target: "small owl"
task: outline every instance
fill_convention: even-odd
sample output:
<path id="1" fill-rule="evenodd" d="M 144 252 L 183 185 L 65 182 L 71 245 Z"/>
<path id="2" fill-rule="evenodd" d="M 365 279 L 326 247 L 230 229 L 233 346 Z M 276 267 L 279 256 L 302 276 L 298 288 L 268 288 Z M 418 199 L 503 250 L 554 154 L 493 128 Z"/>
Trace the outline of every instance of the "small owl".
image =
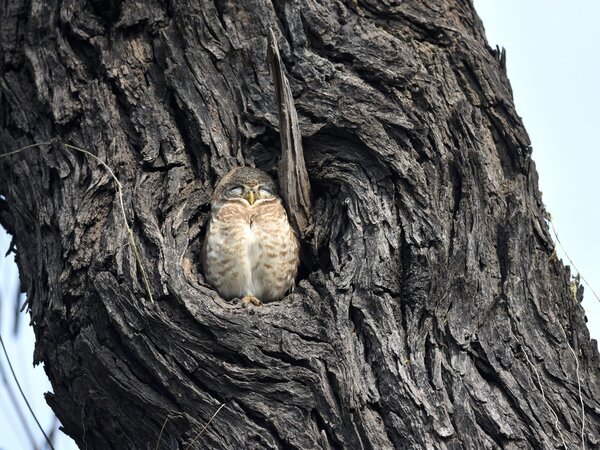
<path id="1" fill-rule="evenodd" d="M 261 170 L 249 167 L 240 167 L 232 170 L 219 181 L 214 191 L 211 202 L 211 216 L 203 246 L 202 257 L 203 268 L 206 279 L 224 298 L 241 298 L 244 305 L 251 303 L 256 305 L 280 299 L 293 287 L 299 264 L 299 242 L 290 224 L 274 181 L 268 174 Z"/>

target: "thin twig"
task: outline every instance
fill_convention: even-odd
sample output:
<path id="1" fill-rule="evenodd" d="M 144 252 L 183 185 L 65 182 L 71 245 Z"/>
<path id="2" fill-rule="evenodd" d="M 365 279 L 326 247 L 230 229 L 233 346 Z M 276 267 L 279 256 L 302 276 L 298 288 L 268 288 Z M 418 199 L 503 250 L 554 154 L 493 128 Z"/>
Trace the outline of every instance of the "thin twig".
<path id="1" fill-rule="evenodd" d="M 584 277 L 578 269 L 569 255 L 566 251 L 559 238 L 557 232 L 551 219 L 547 217 L 547 220 L 550 225 L 554 235 L 556 241 L 572 266 L 576 270 L 580 277 L 583 282 L 588 286 L 592 293 L 599 302 L 600 298 L 596 293 L 588 281 Z"/>
<path id="2" fill-rule="evenodd" d="M 51 442 L 38 420 L 23 391 L 17 377 L 15 373 L 10 359 L 5 346 L 1 334 L 0 337 L 0 343 L 7 361 L 14 380 L 20 392 L 22 397 L 26 404 L 31 414 L 49 446 L 53 450 L 55 450 Z"/>
<path id="3" fill-rule="evenodd" d="M 185 450 L 189 450 L 191 447 L 199 438 L 205 431 L 213 420 L 224 406 L 226 406 L 224 402 L 216 411 L 205 425 L 191 442 L 186 448 Z"/>
<path id="4" fill-rule="evenodd" d="M 579 368 L 579 361 L 575 352 L 569 342 L 565 331 L 563 327 L 559 323 L 559 326 L 563 334 L 566 343 L 574 357 L 576 364 L 576 372 L 578 389 L 578 393 L 581 406 L 581 422 L 582 420 L 581 429 L 581 436 L 582 450 L 585 450 L 585 439 L 584 441 L 585 433 L 585 411 L 583 398 L 582 394 L 580 377 Z"/>

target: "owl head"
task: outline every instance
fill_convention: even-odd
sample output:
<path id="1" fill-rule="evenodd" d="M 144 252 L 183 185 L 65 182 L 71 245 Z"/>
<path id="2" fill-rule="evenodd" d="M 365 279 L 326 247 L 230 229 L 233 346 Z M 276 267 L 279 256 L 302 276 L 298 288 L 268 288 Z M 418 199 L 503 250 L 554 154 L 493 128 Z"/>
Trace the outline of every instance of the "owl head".
<path id="1" fill-rule="evenodd" d="M 276 184 L 272 178 L 265 172 L 259 169 L 248 167 L 239 167 L 233 169 L 220 179 L 215 188 L 212 198 L 212 208 L 218 207 L 229 201 L 243 202 L 247 206 L 253 206 L 264 202 L 279 201 L 279 197 Z"/>

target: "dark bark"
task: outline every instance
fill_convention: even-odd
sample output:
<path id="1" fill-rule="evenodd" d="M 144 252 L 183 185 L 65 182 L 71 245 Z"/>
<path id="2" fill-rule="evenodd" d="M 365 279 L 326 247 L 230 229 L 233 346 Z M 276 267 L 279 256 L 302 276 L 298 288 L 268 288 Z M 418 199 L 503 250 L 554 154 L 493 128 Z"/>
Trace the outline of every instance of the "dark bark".
<path id="1" fill-rule="evenodd" d="M 514 108 L 510 86 L 497 55 L 486 45 L 483 30 L 470 1 L 237 2 L 65 1 L 16 0 L 0 5 L 0 139 L 2 152 L 55 138 L 87 149 L 111 166 L 123 186 L 125 207 L 155 301 L 150 303 L 125 228 L 114 183 L 103 168 L 87 156 L 56 146 L 30 149 L 0 162 L 0 220 L 16 238 L 20 273 L 28 296 L 37 342 L 35 360 L 43 361 L 55 392 L 47 399 L 80 448 L 154 448 L 166 417 L 160 448 L 186 448 L 223 402 L 224 406 L 195 444 L 199 448 L 448 448 L 574 448 L 582 446 L 578 372 L 586 420 L 586 449 L 598 446 L 600 405 L 599 360 L 595 342 L 590 342 L 583 311 L 569 289 L 570 272 L 554 257 L 527 135 Z M 280 152 L 277 103 L 266 58 L 268 28 L 274 29 L 297 107 L 314 202 L 310 247 L 314 266 L 304 268 L 296 291 L 281 301 L 249 310 L 224 302 L 203 280 L 197 260 L 213 182 L 233 166 L 252 163 L 275 174 Z"/>
<path id="2" fill-rule="evenodd" d="M 288 79 L 284 72 L 275 34 L 271 28 L 269 30 L 267 49 L 267 61 L 270 66 L 275 88 L 279 114 L 279 130 L 281 138 L 281 154 L 278 169 L 280 192 L 286 206 L 288 217 L 299 238 L 309 241 L 308 231 L 311 220 L 312 205 L 310 183 L 306 168 L 300 127 L 291 89 Z"/>

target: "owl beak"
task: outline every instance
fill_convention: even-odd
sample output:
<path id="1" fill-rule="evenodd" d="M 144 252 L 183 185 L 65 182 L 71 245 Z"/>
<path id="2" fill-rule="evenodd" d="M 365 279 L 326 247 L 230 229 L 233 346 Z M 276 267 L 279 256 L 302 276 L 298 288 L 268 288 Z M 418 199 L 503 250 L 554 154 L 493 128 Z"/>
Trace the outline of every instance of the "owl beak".
<path id="1" fill-rule="evenodd" d="M 254 192 L 253 191 L 249 191 L 247 195 L 247 200 L 250 205 L 253 205 L 254 201 L 255 203 L 255 199 Z"/>

